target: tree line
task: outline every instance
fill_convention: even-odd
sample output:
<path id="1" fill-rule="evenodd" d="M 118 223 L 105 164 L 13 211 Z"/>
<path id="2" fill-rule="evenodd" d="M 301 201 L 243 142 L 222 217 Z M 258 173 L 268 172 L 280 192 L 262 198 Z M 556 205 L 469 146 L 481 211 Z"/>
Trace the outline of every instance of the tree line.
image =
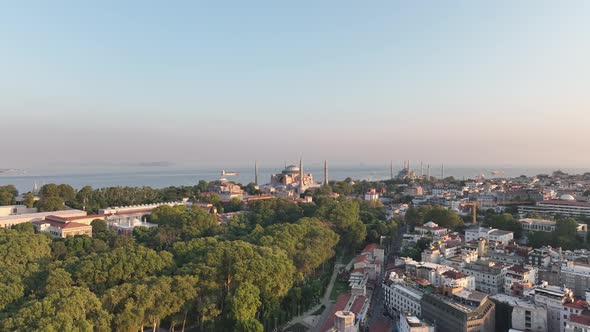
<path id="1" fill-rule="evenodd" d="M 386 222 L 383 206 L 354 199 L 332 198 L 327 192 L 317 192 L 314 204 L 304 204 L 282 199 L 271 199 L 252 202 L 245 211 L 240 203 L 233 208 L 244 211 L 228 223 L 220 224 L 215 215 L 199 207 L 161 206 L 152 211 L 149 221 L 159 226 L 154 228 L 136 227 L 132 237 L 116 236 L 101 219 L 92 221 L 93 237 L 79 236 L 62 239 L 52 239 L 45 233 L 36 234 L 31 224 L 22 224 L 8 230 L 0 230 L 0 253 L 4 258 L 0 263 L 0 330 L 60 330 L 103 331 L 118 330 L 141 331 L 145 328 L 177 330 L 216 330 L 257 331 L 270 330 L 296 314 L 295 308 L 304 309 L 318 303 L 323 293 L 336 252 L 354 252 L 368 241 L 378 240 L 382 236 L 395 236 L 397 229 L 396 221 Z M 123 187 L 100 189 L 85 187 L 77 191 L 66 185 L 46 185 L 41 188 L 39 208 L 57 208 L 59 204 L 85 208 L 90 211 L 111 205 L 139 204 L 190 197 L 196 201 L 205 186 L 160 189 Z"/>

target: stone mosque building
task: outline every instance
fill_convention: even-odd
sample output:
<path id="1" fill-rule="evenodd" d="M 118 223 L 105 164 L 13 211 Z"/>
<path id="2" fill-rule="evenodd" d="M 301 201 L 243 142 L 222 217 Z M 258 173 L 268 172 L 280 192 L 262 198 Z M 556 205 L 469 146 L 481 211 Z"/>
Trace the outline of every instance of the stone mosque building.
<path id="1" fill-rule="evenodd" d="M 313 181 L 313 175 L 310 173 L 304 173 L 302 161 L 300 159 L 300 163 L 299 168 L 295 165 L 286 166 L 284 170 L 280 173 L 271 175 L 271 185 L 276 188 L 281 187 L 296 189 L 299 193 L 303 193 L 307 188 L 316 186 Z"/>

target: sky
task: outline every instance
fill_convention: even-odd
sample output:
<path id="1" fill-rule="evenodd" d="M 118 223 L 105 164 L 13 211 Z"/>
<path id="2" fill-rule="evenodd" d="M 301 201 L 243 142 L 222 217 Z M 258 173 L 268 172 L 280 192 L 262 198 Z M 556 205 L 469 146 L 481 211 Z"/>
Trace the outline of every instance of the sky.
<path id="1" fill-rule="evenodd" d="M 266 163 L 303 158 L 314 163 L 328 158 L 332 164 L 380 163 L 410 159 L 432 164 L 551 167 L 588 167 L 590 137 L 590 1 L 215 1 L 5 1 L 0 6 L 0 168 L 28 168 L 43 165 L 123 164 L 160 161 L 193 166 L 250 165 L 254 159 Z"/>

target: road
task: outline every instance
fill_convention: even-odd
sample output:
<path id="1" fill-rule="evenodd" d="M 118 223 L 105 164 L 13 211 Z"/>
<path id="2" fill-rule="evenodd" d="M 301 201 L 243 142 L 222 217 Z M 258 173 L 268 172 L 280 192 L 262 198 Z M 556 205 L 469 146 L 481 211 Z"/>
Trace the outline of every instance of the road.
<path id="1" fill-rule="evenodd" d="M 403 234 L 406 232 L 407 226 L 403 225 L 405 226 L 399 227 L 396 239 L 392 246 L 392 250 L 389 254 L 389 257 L 386 258 L 381 271 L 377 280 L 374 291 L 372 295 L 371 304 L 369 311 L 369 315 L 368 322 L 367 326 L 369 327 L 379 321 L 386 320 L 392 320 L 392 318 L 384 315 L 385 310 L 384 301 L 384 293 L 381 284 L 383 280 L 385 269 L 388 263 L 388 258 L 392 256 L 394 253 L 398 252 L 401 246 Z"/>
<path id="2" fill-rule="evenodd" d="M 319 320 L 316 324 L 315 327 L 322 327 L 324 323 L 328 316 L 331 310 L 333 304 L 330 299 L 330 296 L 336 279 L 340 270 L 347 265 L 340 263 L 340 257 L 335 264 L 333 272 L 323 297 L 320 303 L 308 310 L 299 316 L 292 318 L 289 322 L 284 325 L 283 331 L 287 330 L 291 326 L 295 324 L 299 323 L 311 329 L 314 328 L 304 321 L 304 319 L 312 314 L 316 311 L 320 309 L 322 305 L 326 306 Z"/>
<path id="3" fill-rule="evenodd" d="M 310 328 L 311 332 L 319 331 L 328 319 L 334 304 L 330 299 L 333 287 L 339 271 L 343 268 L 350 268 L 356 257 L 346 264 L 341 263 L 339 259 L 337 260 L 329 283 L 325 293 L 320 303 L 305 312 L 299 316 L 295 317 L 285 324 L 282 330 L 286 331 L 289 327 L 298 323 Z M 379 320 L 388 319 L 392 319 L 383 315 L 384 309 L 384 295 L 381 285 L 384 271 L 380 271 L 371 301 L 369 322 L 368 327 Z M 398 252 L 401 246 L 402 237 L 406 230 L 406 226 L 398 228 L 398 233 L 390 254 Z M 323 304 L 325 308 L 315 325 L 311 327 L 304 319 L 320 309 Z M 384 270 L 388 261 L 386 257 L 383 268 Z"/>

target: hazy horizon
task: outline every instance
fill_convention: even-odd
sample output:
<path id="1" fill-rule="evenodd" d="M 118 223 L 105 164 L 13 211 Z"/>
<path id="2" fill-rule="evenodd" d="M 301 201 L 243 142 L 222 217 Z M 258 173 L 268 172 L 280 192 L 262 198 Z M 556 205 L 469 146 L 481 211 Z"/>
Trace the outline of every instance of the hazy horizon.
<path id="1" fill-rule="evenodd" d="M 306 163 L 321 164 L 325 158 L 333 165 L 388 165 L 392 159 L 398 169 L 403 160 L 466 167 L 586 168 L 590 163 L 588 126 L 590 122 L 590 2 L 498 1 L 403 2 L 389 1 L 365 3 L 342 1 L 284 3 L 240 2 L 207 5 L 192 2 L 150 3 L 142 1 L 87 3 L 71 1 L 41 2 L 6 4 L 0 14 L 0 73 L 0 140 L 4 142 L 0 168 L 84 167 L 88 165 L 127 165 L 167 161 L 175 167 L 245 167 L 257 160 L 268 167 L 281 166 L 284 160 L 295 164 L 301 155 Z"/>

